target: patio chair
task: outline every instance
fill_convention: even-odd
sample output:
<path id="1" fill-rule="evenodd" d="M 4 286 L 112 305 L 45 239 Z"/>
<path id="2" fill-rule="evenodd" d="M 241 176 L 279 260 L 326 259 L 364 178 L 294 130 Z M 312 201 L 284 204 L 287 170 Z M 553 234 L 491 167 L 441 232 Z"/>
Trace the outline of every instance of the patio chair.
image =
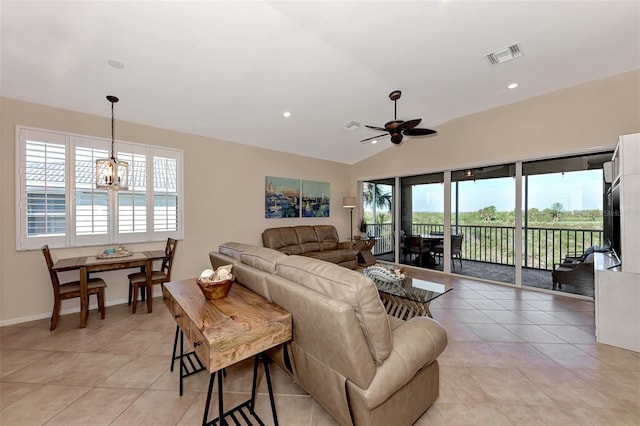
<path id="1" fill-rule="evenodd" d="M 583 261 L 573 262 L 564 262 L 560 264 L 555 264 L 552 273 L 552 289 L 555 290 L 563 285 L 562 284 L 594 288 L 594 267 L 593 262 L 594 254 L 592 252 L 587 255 Z"/>
<path id="2" fill-rule="evenodd" d="M 406 235 L 404 239 L 404 246 L 402 252 L 403 258 L 405 258 L 406 254 L 410 254 L 410 264 L 413 259 L 411 259 L 411 255 L 417 255 L 417 265 L 422 266 L 422 255 L 425 253 L 429 254 L 430 247 L 425 245 L 422 237 L 418 235 Z"/>
<path id="3" fill-rule="evenodd" d="M 453 269 L 455 272 L 455 264 L 454 259 L 458 258 L 460 264 L 460 268 L 462 268 L 462 257 L 461 255 L 462 245 L 464 234 L 451 234 L 451 260 Z M 437 244 L 432 247 L 431 251 L 436 258 L 442 258 L 444 251 L 444 244 Z"/>

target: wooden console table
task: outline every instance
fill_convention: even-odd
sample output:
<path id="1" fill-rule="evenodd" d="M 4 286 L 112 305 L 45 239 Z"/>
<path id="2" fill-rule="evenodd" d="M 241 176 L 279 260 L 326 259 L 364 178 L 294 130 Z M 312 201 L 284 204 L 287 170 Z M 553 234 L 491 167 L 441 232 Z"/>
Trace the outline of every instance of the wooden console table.
<path id="1" fill-rule="evenodd" d="M 292 325 L 291 314 L 238 284 L 234 284 L 226 297 L 218 300 L 206 300 L 194 278 L 181 281 L 166 283 L 163 288 L 163 298 L 165 304 L 174 317 L 181 332 L 181 352 L 179 357 L 181 365 L 181 382 L 184 360 L 189 354 L 184 355 L 182 345 L 182 336 L 186 336 L 202 364 L 210 373 L 208 392 L 202 425 L 227 424 L 225 417 L 239 414 L 245 418 L 245 407 L 259 424 L 264 424 L 254 411 L 257 369 L 260 353 L 262 355 L 274 422 L 278 424 L 267 359 L 263 352 L 291 339 L 292 333 Z M 220 416 L 212 421 L 207 421 L 208 414 L 216 372 L 252 356 L 255 358 L 252 394 L 251 399 L 225 413 L 223 403 L 223 374 L 218 374 L 218 404 Z"/>

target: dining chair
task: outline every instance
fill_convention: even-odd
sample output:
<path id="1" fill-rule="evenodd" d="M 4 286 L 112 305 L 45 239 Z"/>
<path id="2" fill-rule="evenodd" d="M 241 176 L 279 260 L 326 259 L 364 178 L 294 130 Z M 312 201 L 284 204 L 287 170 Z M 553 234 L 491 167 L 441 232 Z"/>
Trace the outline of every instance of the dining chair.
<path id="1" fill-rule="evenodd" d="M 451 260 L 453 269 L 455 272 L 455 264 L 454 259 L 457 258 L 460 264 L 460 268 L 462 268 L 462 256 L 461 254 L 463 238 L 463 234 L 451 234 Z M 437 244 L 432 247 L 431 251 L 437 259 L 441 259 L 443 255 L 444 251 L 444 244 Z"/>
<path id="2" fill-rule="evenodd" d="M 176 248 L 177 244 L 177 240 L 168 237 L 165 249 L 165 257 L 162 261 L 162 264 L 160 270 L 152 270 L 151 275 L 151 284 L 159 284 L 161 285 L 171 280 L 171 271 Z M 145 301 L 146 295 L 146 272 L 142 271 L 141 272 L 130 274 L 128 275 L 129 287 L 128 304 L 132 306 L 132 313 L 136 313 L 138 294 L 138 289 L 141 288 L 141 299 Z M 150 298 L 153 295 L 149 294 Z"/>
<path id="3" fill-rule="evenodd" d="M 425 246 L 424 242 L 422 237 L 418 235 L 406 235 L 404 239 L 403 257 L 407 254 L 411 255 L 413 254 L 417 254 L 417 265 L 420 266 L 422 265 L 422 257 L 423 253 L 429 253 L 429 246 Z M 410 264 L 412 260 L 410 256 Z"/>
<path id="4" fill-rule="evenodd" d="M 61 301 L 73 298 L 80 298 L 80 280 L 60 284 L 57 272 L 53 268 L 54 263 L 52 259 L 48 245 L 44 245 L 41 249 L 44 255 L 50 275 L 54 296 L 54 305 L 51 320 L 50 331 L 55 330 L 59 317 L 59 313 L 61 306 Z M 98 309 L 101 315 L 101 319 L 105 319 L 104 288 L 108 286 L 102 278 L 90 278 L 87 282 L 87 298 L 92 294 L 97 294 Z M 87 300 L 87 304 L 90 302 Z"/>

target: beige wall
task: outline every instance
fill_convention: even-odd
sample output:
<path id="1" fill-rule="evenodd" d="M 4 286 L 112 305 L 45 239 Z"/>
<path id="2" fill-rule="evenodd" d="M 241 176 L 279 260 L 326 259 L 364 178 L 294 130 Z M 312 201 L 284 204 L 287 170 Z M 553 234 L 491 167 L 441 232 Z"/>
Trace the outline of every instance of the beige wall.
<path id="1" fill-rule="evenodd" d="M 438 136 L 408 139 L 399 146 L 394 146 L 353 166 L 351 171 L 353 180 L 401 176 L 498 164 L 512 161 L 545 158 L 614 148 L 619 135 L 640 132 L 640 69 L 628 73 L 584 84 L 535 98 L 456 119 L 438 126 Z"/>
<path id="2" fill-rule="evenodd" d="M 349 214 L 340 207 L 341 196 L 356 193 L 355 182 L 359 179 L 399 176 L 579 153 L 613 148 L 618 135 L 640 132 L 640 70 L 585 84 L 525 101 L 460 118 L 437 127 L 440 135 L 430 138 L 407 140 L 402 144 L 352 166 L 318 160 L 129 123 L 117 122 L 118 139 L 183 149 L 185 170 L 185 240 L 180 242 L 177 251 L 174 278 L 179 279 L 192 276 L 208 266 L 207 253 L 223 242 L 231 240 L 260 244 L 260 233 L 266 227 L 313 223 L 331 223 L 336 225 L 343 239 L 349 235 Z M 19 252 L 15 251 L 15 163 L 15 124 L 109 138 L 109 119 L 7 99 L 1 99 L 0 168 L 0 228 L 2 235 L 0 263 L 0 325 L 50 315 L 52 302 L 51 289 L 42 255 L 39 251 Z M 332 217 L 324 219 L 264 219 L 263 190 L 265 174 L 331 182 Z M 104 273 L 108 283 L 107 298 L 109 304 L 124 302 L 127 293 L 126 270 Z M 61 257 L 97 253 L 100 248 L 54 250 L 54 256 Z M 63 310 L 77 310 L 77 300 L 63 303 Z M 132 249 L 161 248 L 161 244 L 132 245 Z M 359 216 L 354 212 L 354 223 Z"/>
<path id="3" fill-rule="evenodd" d="M 181 279 L 196 275 L 209 266 L 208 253 L 224 241 L 237 241 L 261 245 L 261 231 L 267 227 L 303 224 L 335 224 L 343 241 L 349 238 L 349 213 L 341 207 L 342 196 L 353 195 L 354 184 L 348 181 L 349 165 L 319 160 L 135 124 L 116 121 L 118 139 L 154 145 L 184 149 L 185 237 L 178 245 L 172 279 Z M 3 98 L 1 102 L 1 151 L 0 220 L 1 231 L 0 284 L 0 325 L 35 318 L 50 316 L 53 300 L 50 281 L 41 251 L 16 251 L 15 234 L 15 124 L 80 134 L 110 138 L 110 122 L 108 118 L 94 116 Z M 331 186 L 331 218 L 264 219 L 264 182 L 265 176 L 279 176 L 329 182 Z M 108 305 L 126 301 L 128 284 L 125 276 L 133 270 L 104 272 L 108 285 L 106 296 Z M 53 250 L 54 258 L 96 254 L 102 247 Z M 129 249 L 164 248 L 163 243 L 128 245 Z M 63 311 L 78 310 L 79 302 L 75 300 L 63 302 Z M 64 280 L 77 279 L 77 272 L 63 275 Z"/>

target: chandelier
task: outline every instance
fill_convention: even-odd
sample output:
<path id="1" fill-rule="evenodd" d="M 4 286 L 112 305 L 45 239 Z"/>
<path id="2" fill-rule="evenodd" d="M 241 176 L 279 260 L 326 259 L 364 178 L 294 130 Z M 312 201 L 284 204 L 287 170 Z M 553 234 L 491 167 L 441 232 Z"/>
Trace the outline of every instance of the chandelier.
<path id="1" fill-rule="evenodd" d="M 111 104 L 111 157 L 107 159 L 100 159 L 96 160 L 96 188 L 99 189 L 124 190 L 128 189 L 128 179 L 129 163 L 122 161 L 118 161 L 115 156 L 114 145 L 114 104 L 120 100 L 116 97 L 110 95 L 106 97 Z"/>

